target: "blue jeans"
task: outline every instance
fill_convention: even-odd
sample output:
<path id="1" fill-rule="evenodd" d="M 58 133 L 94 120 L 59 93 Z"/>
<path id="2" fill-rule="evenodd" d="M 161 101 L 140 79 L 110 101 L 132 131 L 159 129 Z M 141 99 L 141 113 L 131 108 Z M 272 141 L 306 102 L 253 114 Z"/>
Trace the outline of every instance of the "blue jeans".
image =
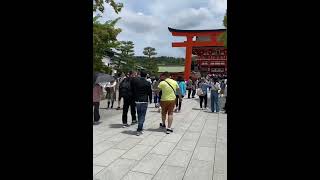
<path id="1" fill-rule="evenodd" d="M 156 95 L 154 97 L 154 102 L 155 104 L 159 102 L 159 97 L 160 96 Z"/>
<path id="2" fill-rule="evenodd" d="M 146 112 L 148 107 L 148 103 L 136 103 L 137 112 L 138 116 L 138 127 L 137 131 L 142 131 L 143 127 L 143 122 L 144 124 Z"/>
<path id="3" fill-rule="evenodd" d="M 214 112 L 214 111 L 218 112 L 220 111 L 219 106 L 219 96 L 218 92 L 214 91 L 211 91 L 211 111 Z"/>

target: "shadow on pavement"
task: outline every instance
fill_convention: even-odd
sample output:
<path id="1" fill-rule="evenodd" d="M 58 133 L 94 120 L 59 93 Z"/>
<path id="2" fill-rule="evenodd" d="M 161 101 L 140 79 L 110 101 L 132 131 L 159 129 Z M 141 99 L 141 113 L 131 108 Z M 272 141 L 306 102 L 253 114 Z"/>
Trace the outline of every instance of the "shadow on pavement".
<path id="1" fill-rule="evenodd" d="M 192 110 L 201 110 L 201 108 L 192 108 Z"/>
<path id="2" fill-rule="evenodd" d="M 196 102 L 200 103 L 200 98 L 194 98 L 193 100 L 198 101 Z"/>
<path id="3" fill-rule="evenodd" d="M 121 124 L 110 124 L 109 127 L 112 128 L 122 128 L 123 125 Z"/>
<path id="4" fill-rule="evenodd" d="M 97 122 L 93 122 L 93 125 L 98 125 L 102 123 L 103 122 L 99 121 Z"/>
<path id="5" fill-rule="evenodd" d="M 156 129 L 146 129 L 146 131 L 157 132 L 165 132 L 165 129 L 163 128 L 158 128 Z"/>
<path id="6" fill-rule="evenodd" d="M 131 130 L 124 130 L 126 131 L 122 131 L 121 133 L 131 135 L 136 135 L 137 133 L 137 131 Z"/>

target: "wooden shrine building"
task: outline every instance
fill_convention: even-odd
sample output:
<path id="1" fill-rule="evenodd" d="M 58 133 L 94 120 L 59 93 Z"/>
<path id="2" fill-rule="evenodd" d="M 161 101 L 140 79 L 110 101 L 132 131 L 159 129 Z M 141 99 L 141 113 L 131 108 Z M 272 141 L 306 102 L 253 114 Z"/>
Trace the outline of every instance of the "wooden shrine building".
<path id="1" fill-rule="evenodd" d="M 173 42 L 171 47 L 186 47 L 185 66 L 185 70 L 184 77 L 187 81 L 191 73 L 191 67 L 192 55 L 195 55 L 198 68 L 200 72 L 204 72 L 212 74 L 212 73 L 216 74 L 221 73 L 221 74 L 226 73 L 227 69 L 227 50 L 224 46 L 224 43 L 217 40 L 219 36 L 227 30 L 225 29 L 198 30 L 183 30 L 175 29 L 168 27 L 169 31 L 171 32 L 173 36 L 184 36 L 188 39 L 183 42 Z"/>

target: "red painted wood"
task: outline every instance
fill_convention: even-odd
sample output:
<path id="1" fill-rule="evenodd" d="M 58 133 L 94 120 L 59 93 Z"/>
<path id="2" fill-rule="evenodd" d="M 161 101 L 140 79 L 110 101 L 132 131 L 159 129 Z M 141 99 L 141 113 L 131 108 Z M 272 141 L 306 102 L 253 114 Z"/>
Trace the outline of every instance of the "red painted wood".
<path id="1" fill-rule="evenodd" d="M 193 50 L 193 47 L 217 46 L 222 46 L 225 44 L 222 42 L 217 42 L 217 38 L 221 33 L 222 35 L 223 31 L 219 32 L 204 31 L 202 32 L 172 32 L 173 37 L 174 36 L 185 36 L 187 37 L 187 41 L 181 42 L 174 42 L 172 43 L 172 47 L 186 47 L 185 67 L 185 71 L 184 76 L 185 80 L 189 79 L 189 77 L 191 73 L 191 61 L 192 54 L 196 54 L 199 56 L 198 59 L 200 63 L 199 67 L 203 69 L 204 65 L 200 59 L 208 59 L 209 61 L 213 59 L 215 60 L 219 60 L 219 62 L 211 63 L 211 62 L 206 63 L 209 65 L 205 65 L 210 69 L 207 71 L 211 72 L 211 69 L 221 65 L 226 71 L 226 59 L 227 57 L 226 50 L 222 49 L 219 51 L 222 51 L 221 54 L 217 55 L 212 50 L 208 49 L 203 50 L 199 49 Z M 198 42 L 192 40 L 194 36 L 209 36 L 211 41 L 201 41 L 203 42 L 196 41 Z"/>
<path id="2" fill-rule="evenodd" d="M 172 32 L 172 35 L 175 36 L 189 36 L 187 35 L 196 36 L 206 36 L 217 35 L 222 33 L 224 32 L 213 32 L 207 31 L 209 32 L 191 32 L 193 33 L 189 32 Z"/>
<path id="3" fill-rule="evenodd" d="M 191 46 L 187 46 L 186 48 L 186 52 L 185 67 L 185 77 L 184 75 L 185 80 L 189 79 L 191 71 L 192 55 L 192 48 Z M 187 41 L 190 41 L 188 42 L 192 41 L 192 36 L 187 36 Z"/>
<path id="4" fill-rule="evenodd" d="M 173 42 L 172 45 L 172 47 L 185 47 L 190 46 L 195 47 L 210 46 L 222 46 L 224 45 L 223 42 Z"/>

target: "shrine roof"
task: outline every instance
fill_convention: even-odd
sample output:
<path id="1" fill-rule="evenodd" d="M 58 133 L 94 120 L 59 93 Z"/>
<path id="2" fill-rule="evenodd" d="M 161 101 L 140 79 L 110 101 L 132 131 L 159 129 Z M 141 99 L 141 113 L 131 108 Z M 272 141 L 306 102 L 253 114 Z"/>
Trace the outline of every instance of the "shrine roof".
<path id="1" fill-rule="evenodd" d="M 176 29 L 168 27 L 168 30 L 171 32 L 223 32 L 227 30 L 225 29 L 214 29 L 200 30 L 186 30 Z"/>

